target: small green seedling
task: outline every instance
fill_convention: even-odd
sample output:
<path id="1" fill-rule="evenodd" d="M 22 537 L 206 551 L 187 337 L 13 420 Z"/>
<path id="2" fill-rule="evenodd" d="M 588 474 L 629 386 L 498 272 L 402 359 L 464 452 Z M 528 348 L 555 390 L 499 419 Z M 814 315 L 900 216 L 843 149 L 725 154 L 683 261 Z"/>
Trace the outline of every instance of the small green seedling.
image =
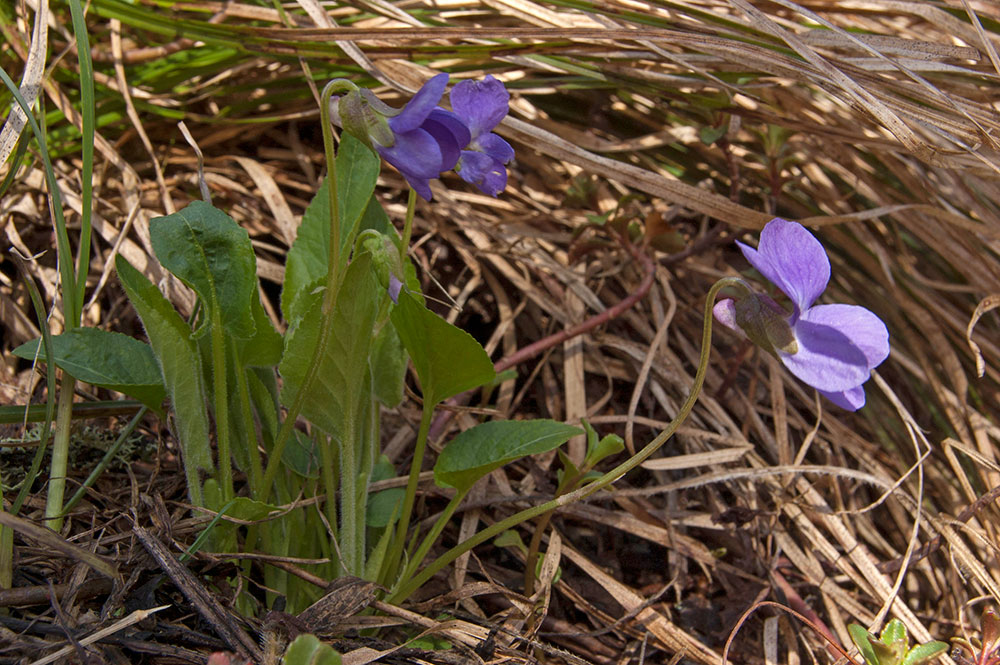
<path id="1" fill-rule="evenodd" d="M 866 665 L 922 665 L 931 661 L 947 651 L 949 644 L 939 641 L 933 641 L 909 647 L 909 641 L 907 631 L 903 623 L 897 619 L 892 619 L 886 625 L 879 638 L 858 624 L 849 624 L 848 630 Z"/>
<path id="2" fill-rule="evenodd" d="M 958 647 L 952 657 L 961 665 L 1000 665 L 1000 618 L 995 610 L 990 608 L 983 613 L 981 620 L 981 639 L 952 638 L 952 642 Z M 970 657 L 965 656 L 962 651 L 968 652 Z"/>

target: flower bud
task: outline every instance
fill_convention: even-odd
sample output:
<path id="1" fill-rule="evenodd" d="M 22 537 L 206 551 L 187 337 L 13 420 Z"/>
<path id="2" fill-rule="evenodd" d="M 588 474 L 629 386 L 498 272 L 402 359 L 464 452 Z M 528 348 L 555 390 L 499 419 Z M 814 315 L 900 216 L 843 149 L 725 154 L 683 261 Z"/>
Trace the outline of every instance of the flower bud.
<path id="1" fill-rule="evenodd" d="M 343 128 L 370 147 L 374 148 L 373 142 L 383 147 L 392 147 L 395 143 L 395 137 L 388 123 L 387 115 L 394 110 L 377 100 L 368 89 L 360 89 L 349 92 L 339 99 L 338 110 Z M 373 99 L 378 105 L 372 103 Z"/>
<path id="2" fill-rule="evenodd" d="M 768 296 L 752 292 L 735 300 L 735 322 L 746 334 L 748 338 L 763 349 L 771 353 L 778 351 L 788 354 L 795 354 L 798 350 L 798 344 L 792 327 L 788 320 L 788 314 L 784 309 Z"/>

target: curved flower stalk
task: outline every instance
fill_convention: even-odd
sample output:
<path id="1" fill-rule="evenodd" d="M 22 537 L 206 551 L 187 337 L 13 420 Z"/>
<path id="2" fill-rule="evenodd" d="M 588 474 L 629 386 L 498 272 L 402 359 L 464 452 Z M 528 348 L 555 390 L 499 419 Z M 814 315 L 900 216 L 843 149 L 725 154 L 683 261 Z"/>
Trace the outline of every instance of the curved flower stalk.
<path id="1" fill-rule="evenodd" d="M 429 181 L 454 168 L 459 161 L 461 149 L 472 141 L 468 126 L 453 113 L 437 106 L 449 79 L 448 73 L 441 73 L 429 79 L 403 109 L 395 109 L 378 100 L 370 90 L 355 87 L 338 100 L 335 112 L 344 128 L 365 142 L 398 170 L 418 195 L 429 201 L 432 197 Z"/>
<path id="2" fill-rule="evenodd" d="M 473 184 L 483 192 L 495 197 L 506 188 L 507 176 L 505 165 L 514 159 L 514 150 L 505 140 L 492 131 L 509 112 L 509 95 L 502 82 L 489 74 L 483 81 L 466 80 L 459 83 L 452 90 L 450 98 L 455 114 L 468 128 L 471 134 L 471 140 L 462 151 L 455 170 L 465 181 Z"/>
<path id="3" fill-rule="evenodd" d="M 737 242 L 746 259 L 766 278 L 773 283 L 792 301 L 793 313 L 789 313 L 768 296 L 750 291 L 740 298 L 723 300 L 715 305 L 713 312 L 719 322 L 748 338 L 766 351 L 773 354 L 799 379 L 813 387 L 838 406 L 853 411 L 860 409 L 865 403 L 864 383 L 870 378 L 870 372 L 889 356 L 889 336 L 885 324 L 872 312 L 860 306 L 841 304 L 813 305 L 826 288 L 830 278 L 830 262 L 821 244 L 811 233 L 798 223 L 776 218 L 764 227 L 757 250 Z"/>

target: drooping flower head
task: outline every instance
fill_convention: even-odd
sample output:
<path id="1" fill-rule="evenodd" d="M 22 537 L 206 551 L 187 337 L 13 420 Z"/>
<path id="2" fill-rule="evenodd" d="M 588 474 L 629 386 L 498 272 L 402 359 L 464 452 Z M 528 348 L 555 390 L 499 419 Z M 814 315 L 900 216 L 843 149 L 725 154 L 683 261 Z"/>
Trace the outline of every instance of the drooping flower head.
<path id="1" fill-rule="evenodd" d="M 507 180 L 506 164 L 514 159 L 514 150 L 505 140 L 492 131 L 508 113 L 509 95 L 502 82 L 489 74 L 483 81 L 465 80 L 455 85 L 450 95 L 451 104 L 456 116 L 469 128 L 471 139 L 462 151 L 455 170 L 465 181 L 475 185 L 481 191 L 494 197 L 504 190 Z"/>
<path id="2" fill-rule="evenodd" d="M 449 74 L 441 73 L 428 80 L 403 109 L 395 109 L 378 100 L 369 89 L 358 89 L 350 91 L 337 102 L 337 110 L 343 127 L 377 151 L 384 159 L 397 168 L 417 194 L 429 201 L 432 197 L 429 181 L 454 168 L 459 160 L 462 148 L 468 145 L 472 139 L 469 128 L 453 113 L 437 106 L 448 82 Z"/>
<path id="3" fill-rule="evenodd" d="M 738 241 L 737 244 L 750 264 L 784 293 L 792 302 L 793 310 L 791 315 L 766 295 L 751 293 L 736 299 L 722 300 L 714 306 L 714 317 L 724 325 L 746 336 L 767 351 L 776 355 L 791 373 L 839 406 L 854 411 L 865 405 L 864 383 L 870 378 L 870 372 L 889 356 L 888 332 L 884 323 L 872 312 L 860 306 L 842 304 L 812 305 L 826 288 L 830 278 L 830 262 L 821 244 L 811 233 L 798 223 L 776 218 L 764 227 L 757 250 Z"/>

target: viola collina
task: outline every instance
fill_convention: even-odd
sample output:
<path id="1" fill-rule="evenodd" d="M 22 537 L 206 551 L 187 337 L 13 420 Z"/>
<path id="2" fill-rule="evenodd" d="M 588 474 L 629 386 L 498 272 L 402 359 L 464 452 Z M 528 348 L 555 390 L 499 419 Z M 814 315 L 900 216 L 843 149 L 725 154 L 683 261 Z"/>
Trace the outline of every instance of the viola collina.
<path id="1" fill-rule="evenodd" d="M 381 102 L 371 91 L 343 81 L 349 92 L 334 101 L 334 117 L 339 119 L 341 126 L 371 147 L 398 170 L 418 195 L 429 201 L 432 197 L 429 181 L 454 168 L 467 181 L 475 185 L 483 192 L 495 196 L 504 189 L 507 177 L 505 166 L 513 157 L 513 148 L 491 131 L 507 113 L 509 96 L 502 83 L 490 75 L 482 82 L 464 81 L 456 85 L 451 94 L 455 112 L 438 107 L 449 78 L 448 74 L 442 73 L 430 78 L 402 109 L 395 109 Z"/>
<path id="2" fill-rule="evenodd" d="M 734 299 L 722 300 L 714 306 L 714 316 L 722 324 L 745 336 L 765 350 L 773 354 L 797 377 L 840 407 L 854 411 L 865 405 L 864 383 L 870 378 L 870 372 L 889 356 L 889 334 L 883 321 L 865 307 L 843 304 L 813 305 L 829 283 L 831 270 L 829 260 L 820 242 L 800 224 L 775 217 L 763 228 L 758 249 L 736 242 L 750 264 L 775 285 L 791 300 L 793 307 L 791 315 L 768 296 L 746 289 L 746 294 Z"/>

